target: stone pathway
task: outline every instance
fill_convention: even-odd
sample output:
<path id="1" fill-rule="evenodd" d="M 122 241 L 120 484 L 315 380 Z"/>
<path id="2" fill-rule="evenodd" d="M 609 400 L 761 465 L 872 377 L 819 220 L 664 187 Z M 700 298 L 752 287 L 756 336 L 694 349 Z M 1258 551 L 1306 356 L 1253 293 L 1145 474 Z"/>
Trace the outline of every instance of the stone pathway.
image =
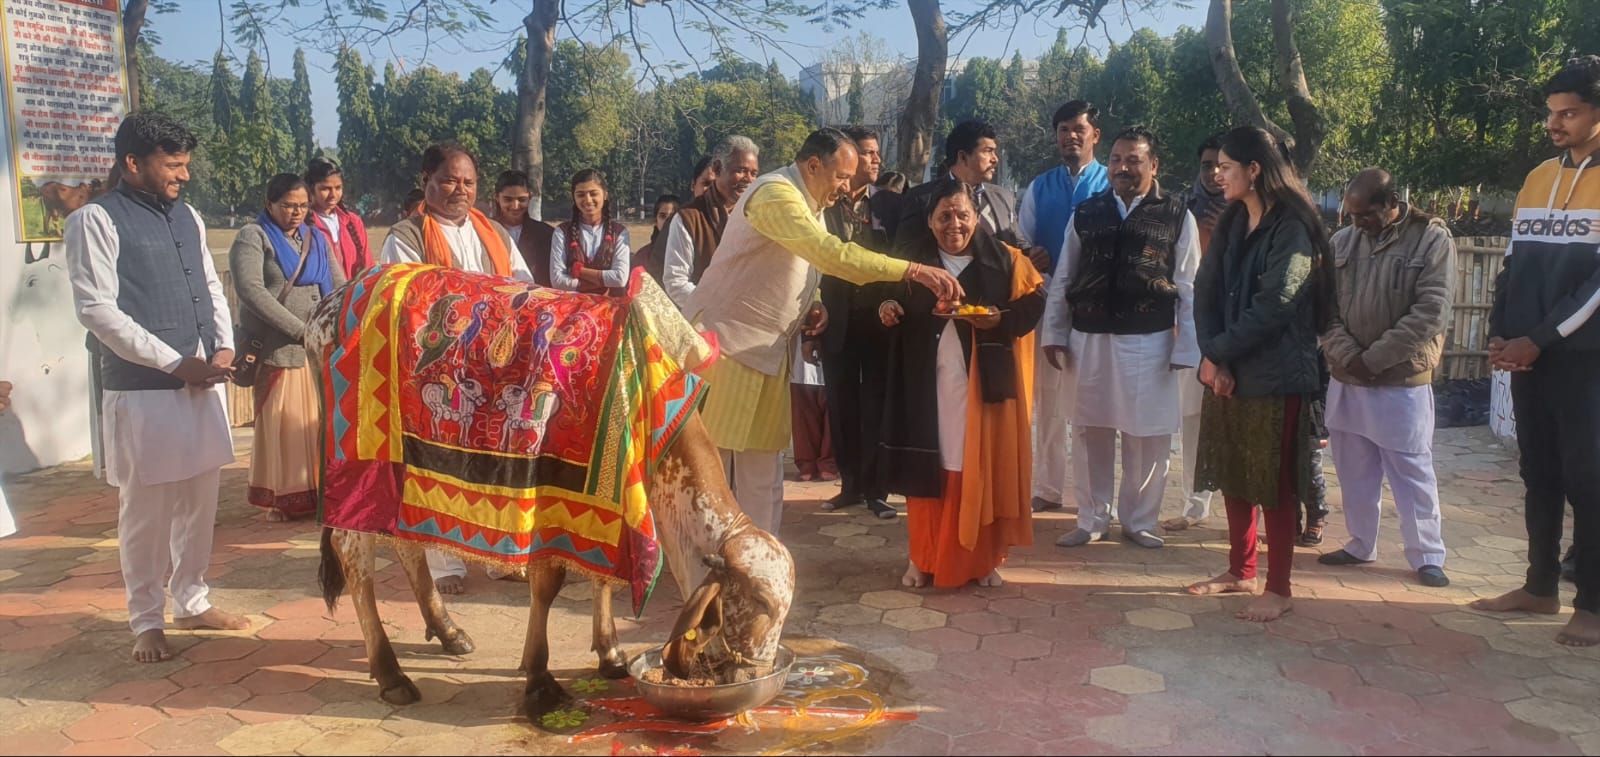
<path id="1" fill-rule="evenodd" d="M 1396 520 L 1387 512 L 1380 563 L 1355 570 L 1319 566 L 1311 549 L 1296 556 L 1296 612 L 1266 627 L 1231 618 L 1243 598 L 1189 598 L 1177 587 L 1221 571 L 1226 562 L 1226 534 L 1207 528 L 1176 535 L 1158 552 L 1113 542 L 1064 551 L 1051 544 L 1074 520 L 1069 513 L 1038 518 L 1035 546 L 1013 554 L 1001 589 L 911 593 L 897 588 L 905 557 L 905 524 L 817 507 L 837 485 L 792 483 L 782 536 L 795 553 L 800 585 L 786 631 L 803 658 L 775 707 L 689 733 L 641 714 L 628 683 L 595 682 L 589 645 L 588 586 L 569 585 L 552 613 L 553 664 L 585 706 L 552 733 L 529 726 L 514 710 L 522 683 L 515 670 L 526 620 L 526 588 L 475 573 L 451 609 L 479 646 L 469 657 L 447 657 L 427 641 L 404 579 L 394 565 L 381 572 L 381 609 L 404 665 L 423 691 L 423 702 L 399 709 L 378 701 L 348 604 L 329 616 L 315 589 L 318 531 L 308 523 L 272 524 L 244 504 L 243 463 L 226 470 L 212 579 L 217 604 L 250 615 L 250 631 L 170 634 L 179 654 L 161 665 L 132 664 L 115 540 L 116 497 L 81 464 L 15 478 L 6 487 L 24 533 L 0 542 L 0 754 L 298 753 L 477 754 L 856 753 L 1447 754 L 1600 754 L 1600 649 L 1572 650 L 1552 643 L 1563 617 L 1491 617 L 1466 609 L 1466 602 L 1520 585 L 1525 550 L 1516 465 L 1483 428 L 1440 431 L 1437 445 L 1452 588 L 1418 587 L 1403 562 Z M 643 618 L 618 622 L 625 649 L 634 654 L 662 640 L 681 601 L 665 580 Z M 1324 551 L 1341 543 L 1337 479 L 1330 475 L 1336 513 Z"/>

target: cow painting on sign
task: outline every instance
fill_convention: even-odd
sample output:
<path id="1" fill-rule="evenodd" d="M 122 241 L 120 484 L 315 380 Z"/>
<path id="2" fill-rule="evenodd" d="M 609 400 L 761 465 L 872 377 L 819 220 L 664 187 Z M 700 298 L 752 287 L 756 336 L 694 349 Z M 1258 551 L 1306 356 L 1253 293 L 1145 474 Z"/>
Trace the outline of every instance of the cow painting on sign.
<path id="1" fill-rule="evenodd" d="M 400 265 L 372 271 L 326 298 L 306 328 L 306 349 L 322 366 L 327 461 L 320 582 L 330 608 L 348 587 L 366 640 L 370 671 L 385 701 L 403 705 L 420 699 L 419 690 L 401 670 L 378 615 L 372 577 L 379 538 L 392 544 L 416 594 L 430 638 L 438 637 L 446 654 L 470 653 L 474 642 L 450 617 L 427 569 L 424 547 L 439 547 L 489 565 L 527 567 L 532 603 L 521 668 L 528 674 L 523 703 L 532 723 L 572 701 L 550 672 L 547 621 L 551 604 L 570 572 L 594 579 L 593 643 L 602 676 L 625 678 L 628 662 L 618 644 L 610 602 L 616 586 L 631 587 L 637 613 L 665 557 L 685 601 L 662 655 L 668 671 L 681 677 L 709 670 L 722 682 L 746 680 L 771 672 L 795 585 L 792 557 L 775 538 L 751 524 L 730 493 L 717 451 L 695 412 L 702 385 L 691 371 L 714 360 L 715 347 L 694 332 L 652 280 L 636 274 L 625 298 L 552 292 L 486 276 L 421 265 Z M 409 381 L 419 355 L 428 381 L 446 370 L 458 388 L 473 380 L 476 418 L 465 429 L 452 422 L 434 431 L 425 411 L 413 419 L 408 408 L 450 404 L 421 379 Z M 428 351 L 427 324 L 472 312 L 469 303 L 488 303 L 482 312 L 483 348 Z M 519 492 L 495 504 L 521 532 L 452 520 L 449 510 L 467 497 L 493 498 L 496 491 Z M 619 468 L 626 474 L 618 509 L 606 509 L 607 488 L 592 483 Z M 394 419 L 396 444 L 383 448 L 385 432 L 350 443 L 347 436 L 368 434 L 370 418 Z M 591 425 L 601 431 L 583 446 L 601 463 L 578 467 L 572 439 Z M 623 532 L 620 538 L 590 542 L 582 524 L 602 521 Z M 381 343 L 370 353 L 397 371 L 392 387 L 363 357 L 374 339 Z M 349 482 L 357 479 L 392 488 L 349 495 Z M 610 377 L 609 389 L 594 391 L 594 376 Z M 469 514 L 486 523 L 494 517 L 478 509 Z M 429 500 L 432 492 L 448 488 L 448 498 Z M 441 311 L 432 307 L 459 292 Z"/>

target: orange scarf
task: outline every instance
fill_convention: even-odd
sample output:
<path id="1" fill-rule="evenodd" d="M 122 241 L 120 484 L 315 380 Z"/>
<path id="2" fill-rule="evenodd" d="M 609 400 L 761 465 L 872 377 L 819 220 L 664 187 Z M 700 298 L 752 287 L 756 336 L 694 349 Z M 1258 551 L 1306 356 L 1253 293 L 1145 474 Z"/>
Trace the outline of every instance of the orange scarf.
<path id="1" fill-rule="evenodd" d="M 469 210 L 469 218 L 488 255 L 494 275 L 506 277 L 511 276 L 511 264 L 508 250 L 501 237 L 496 225 L 480 210 L 474 208 Z M 424 250 L 424 263 L 446 267 L 453 267 L 452 253 L 448 242 L 443 235 L 440 225 L 431 215 L 424 213 L 422 223 Z"/>

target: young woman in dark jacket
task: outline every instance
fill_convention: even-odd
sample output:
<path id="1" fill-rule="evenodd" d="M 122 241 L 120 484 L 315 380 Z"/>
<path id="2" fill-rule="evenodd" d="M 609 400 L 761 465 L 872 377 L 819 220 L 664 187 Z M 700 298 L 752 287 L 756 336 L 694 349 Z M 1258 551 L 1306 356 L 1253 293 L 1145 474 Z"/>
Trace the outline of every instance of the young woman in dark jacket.
<path id="1" fill-rule="evenodd" d="M 1290 578 L 1299 505 L 1313 496 L 1313 451 L 1317 445 L 1313 404 L 1323 393 L 1317 338 L 1334 308 L 1332 258 L 1319 216 L 1277 141 L 1261 128 L 1241 127 L 1225 134 L 1219 156 L 1220 182 L 1230 204 L 1220 217 L 1195 282 L 1195 325 L 1203 359 L 1199 378 L 1209 388 L 1203 404 L 1195 489 L 1222 491 L 1226 502 L 1230 540 L 1230 567 L 1224 574 L 1188 587 L 1191 594 L 1256 593 L 1256 507 L 1265 514 L 1269 560 L 1266 591 L 1236 616 L 1251 621 L 1273 621 L 1290 610 Z"/>

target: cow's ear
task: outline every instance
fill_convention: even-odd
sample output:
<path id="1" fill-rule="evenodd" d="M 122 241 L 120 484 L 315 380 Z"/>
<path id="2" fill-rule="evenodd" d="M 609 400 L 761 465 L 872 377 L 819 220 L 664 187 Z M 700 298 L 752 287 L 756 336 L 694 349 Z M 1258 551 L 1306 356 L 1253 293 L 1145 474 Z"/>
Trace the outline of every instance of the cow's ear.
<path id="1" fill-rule="evenodd" d="M 702 563 L 707 567 L 715 571 L 727 571 L 727 561 L 721 554 L 708 554 L 702 557 Z"/>
<path id="2" fill-rule="evenodd" d="M 692 677 L 695 670 L 695 662 L 711 640 L 721 633 L 723 622 L 723 613 L 721 596 L 722 582 L 708 579 L 689 598 L 676 620 L 672 632 L 663 651 L 663 662 L 668 671 L 680 678 Z"/>

